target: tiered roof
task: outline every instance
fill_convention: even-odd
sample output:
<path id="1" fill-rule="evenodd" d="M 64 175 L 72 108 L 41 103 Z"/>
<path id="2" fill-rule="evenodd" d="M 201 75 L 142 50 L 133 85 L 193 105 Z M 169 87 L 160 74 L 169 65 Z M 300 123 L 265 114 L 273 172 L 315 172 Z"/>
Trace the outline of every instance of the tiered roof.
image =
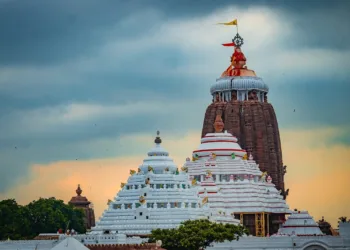
<path id="1" fill-rule="evenodd" d="M 314 220 L 312 216 L 311 217 L 307 211 L 293 211 L 293 212 L 279 230 L 278 234 L 276 235 L 285 235 L 292 236 L 290 235 L 301 236 L 315 236 L 324 235 L 321 231 L 318 225 Z"/>
<path id="2" fill-rule="evenodd" d="M 113 201 L 110 201 L 108 209 L 104 212 L 101 219 L 92 230 L 92 233 L 123 233 L 127 235 L 146 235 L 150 234 L 151 230 L 159 228 L 173 228 L 179 225 L 183 221 L 190 219 L 194 219 L 207 217 L 201 206 L 201 201 L 197 194 L 197 190 L 192 187 L 187 174 L 183 171 L 179 172 L 166 150 L 160 146 L 161 140 L 158 133 L 155 143 L 155 147 L 148 152 L 148 156 L 139 168 L 137 173 L 133 170 L 129 171 L 131 175 L 126 184 L 122 183 L 121 189 Z"/>
<path id="3" fill-rule="evenodd" d="M 254 160 L 252 155 L 248 156 L 246 151 L 241 148 L 237 142 L 237 138 L 231 134 L 226 132 L 220 132 L 222 125 L 222 121 L 219 114 L 214 125 L 216 133 L 210 133 L 201 139 L 201 144 L 197 150 L 193 151 L 193 161 L 187 160 L 184 166 L 187 169 L 190 176 L 197 181 L 199 195 L 203 198 L 207 197 L 209 207 L 215 210 L 221 210 L 227 213 L 248 213 L 250 212 L 259 213 L 263 212 L 280 214 L 289 213 L 289 207 L 272 182 L 272 178 L 266 172 L 262 173 Z"/>

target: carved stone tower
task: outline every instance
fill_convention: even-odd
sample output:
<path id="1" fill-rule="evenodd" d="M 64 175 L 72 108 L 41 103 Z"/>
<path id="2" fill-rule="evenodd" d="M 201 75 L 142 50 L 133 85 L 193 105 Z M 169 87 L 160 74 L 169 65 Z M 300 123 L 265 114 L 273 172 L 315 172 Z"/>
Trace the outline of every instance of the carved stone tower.
<path id="1" fill-rule="evenodd" d="M 81 197 L 82 190 L 80 187 L 79 183 L 76 192 L 77 196 L 71 198 L 71 200 L 67 203 L 69 204 L 74 206 L 74 207 L 83 209 L 85 213 L 85 223 L 86 229 L 90 229 L 95 226 L 95 217 L 93 208 L 91 207 L 91 203 L 86 197 L 82 196 Z"/>
<path id="2" fill-rule="evenodd" d="M 225 125 L 225 130 L 237 137 L 241 145 L 248 153 L 252 155 L 259 165 L 261 171 L 267 171 L 272 178 L 275 185 L 281 191 L 284 198 L 289 193 L 284 188 L 284 175 L 287 169 L 283 165 L 280 137 L 277 119 L 273 106 L 268 102 L 267 97 L 269 89 L 262 79 L 256 76 L 255 72 L 245 67 L 246 59 L 241 49 L 244 40 L 237 34 L 231 43 L 222 45 L 235 47 L 234 52 L 231 58 L 231 65 L 222 74 L 211 87 L 210 91 L 213 98 L 213 103 L 208 106 L 205 115 L 202 132 L 202 138 L 205 134 L 214 132 L 213 123 L 218 112 L 221 112 Z"/>

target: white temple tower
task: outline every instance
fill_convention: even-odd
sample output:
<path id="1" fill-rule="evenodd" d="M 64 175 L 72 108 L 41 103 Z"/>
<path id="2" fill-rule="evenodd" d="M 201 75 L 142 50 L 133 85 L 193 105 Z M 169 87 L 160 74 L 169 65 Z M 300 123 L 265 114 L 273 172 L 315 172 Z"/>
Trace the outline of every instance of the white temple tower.
<path id="1" fill-rule="evenodd" d="M 235 218 L 240 220 L 241 224 L 247 227 L 252 235 L 259 236 L 265 236 L 271 234 L 276 233 L 284 221 L 285 214 L 291 213 L 288 206 L 280 193 L 272 182 L 272 178 L 265 172 L 260 171 L 259 166 L 254 160 L 251 154 L 248 156 L 246 151 L 242 149 L 237 142 L 237 138 L 231 134 L 226 132 L 222 132 L 224 126 L 220 113 L 216 118 L 214 125 L 215 133 L 208 133 L 201 139 L 201 143 L 197 150 L 193 151 L 193 158 L 191 162 L 188 158 L 184 166 L 191 178 L 197 182 L 199 195 L 202 199 L 206 199 L 210 210 L 223 212 L 231 215 Z"/>
<path id="2" fill-rule="evenodd" d="M 162 229 L 177 227 L 181 222 L 191 219 L 208 218 L 208 214 L 202 206 L 202 201 L 198 196 L 197 189 L 192 187 L 187 174 L 183 171 L 179 172 L 176 166 L 166 150 L 161 145 L 161 140 L 157 131 L 157 136 L 155 140 L 155 147 L 148 152 L 148 156 L 144 159 L 143 164 L 139 166 L 138 171 L 130 170 L 130 176 L 127 182 L 121 184 L 121 189 L 118 193 L 113 201 L 109 201 L 108 207 L 104 212 L 100 220 L 92 230 L 91 234 L 112 234 L 121 233 L 130 236 L 145 236 L 150 234 L 151 230 L 159 228 Z"/>

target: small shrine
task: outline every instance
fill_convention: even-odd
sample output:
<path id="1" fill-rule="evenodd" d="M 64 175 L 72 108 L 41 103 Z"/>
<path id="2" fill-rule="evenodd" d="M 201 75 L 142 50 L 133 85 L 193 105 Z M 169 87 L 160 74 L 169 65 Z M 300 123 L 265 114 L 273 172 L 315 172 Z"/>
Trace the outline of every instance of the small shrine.
<path id="1" fill-rule="evenodd" d="M 86 228 L 87 229 L 91 229 L 91 227 L 95 226 L 95 219 L 94 210 L 91 205 L 91 203 L 86 197 L 81 195 L 82 194 L 82 190 L 80 186 L 80 184 L 78 184 L 78 186 L 76 190 L 76 196 L 72 197 L 68 204 L 72 205 L 77 208 L 81 208 L 84 210 L 85 214 L 85 219 L 84 217 Z"/>

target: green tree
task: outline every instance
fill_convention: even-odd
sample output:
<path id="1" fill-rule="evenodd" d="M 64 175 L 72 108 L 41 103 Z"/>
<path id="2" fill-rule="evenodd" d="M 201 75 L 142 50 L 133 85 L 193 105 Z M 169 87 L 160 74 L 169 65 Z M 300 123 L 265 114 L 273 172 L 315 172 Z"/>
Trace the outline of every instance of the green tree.
<path id="1" fill-rule="evenodd" d="M 14 199 L 9 199 L 0 201 L 0 240 L 4 240 L 8 238 L 15 240 L 22 239 L 24 235 L 28 235 L 30 231 L 30 225 L 28 220 L 26 214 L 27 209 L 25 207 L 18 205 Z"/>
<path id="2" fill-rule="evenodd" d="M 209 246 L 214 242 L 222 242 L 226 240 L 230 241 L 239 239 L 239 237 L 245 234 L 248 234 L 248 230 L 242 226 L 238 226 L 230 224 L 224 224 L 212 222 L 208 220 L 200 219 L 202 220 L 189 220 L 182 223 L 179 228 L 173 229 L 159 229 L 153 230 L 149 239 L 149 242 L 155 242 L 161 239 L 163 247 L 169 250 L 193 250 L 204 249 Z"/>
<path id="3" fill-rule="evenodd" d="M 65 230 L 68 224 L 70 229 L 74 229 L 81 234 L 86 232 L 84 221 L 85 215 L 84 210 L 75 208 L 73 206 L 65 204 L 62 200 L 58 200 L 54 198 L 45 199 L 41 198 L 38 200 L 32 202 L 25 206 L 21 206 L 13 199 L 11 199 L 0 201 L 0 240 L 5 240 L 9 238 L 13 240 L 24 239 L 32 239 L 40 233 L 56 233 L 61 228 Z"/>
<path id="4" fill-rule="evenodd" d="M 55 233 L 60 228 L 65 229 L 69 224 L 69 229 L 73 228 L 80 233 L 85 233 L 84 218 L 85 214 L 81 209 L 77 209 L 72 206 L 65 204 L 62 200 L 58 200 L 52 197 L 47 199 L 40 198 L 39 200 L 31 202 L 27 206 L 29 210 L 29 220 L 31 225 L 31 229 L 35 234 L 44 233 Z"/>

